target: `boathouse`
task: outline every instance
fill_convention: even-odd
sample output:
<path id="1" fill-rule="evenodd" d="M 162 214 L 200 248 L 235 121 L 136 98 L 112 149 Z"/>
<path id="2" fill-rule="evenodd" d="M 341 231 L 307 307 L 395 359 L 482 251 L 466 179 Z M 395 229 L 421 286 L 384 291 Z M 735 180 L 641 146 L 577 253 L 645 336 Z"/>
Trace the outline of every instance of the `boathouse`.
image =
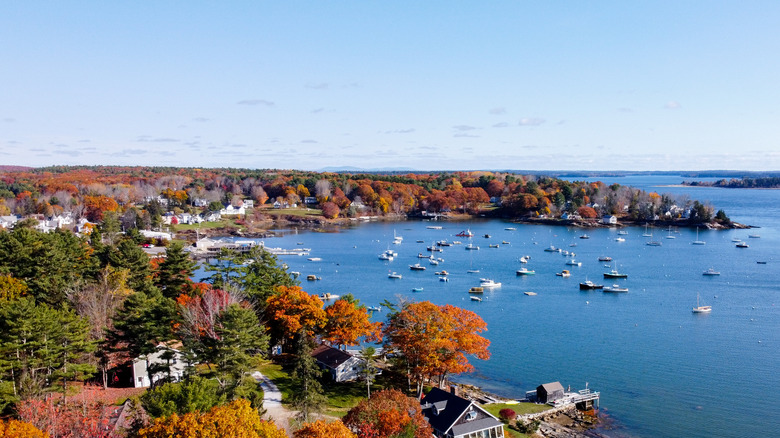
<path id="1" fill-rule="evenodd" d="M 560 382 L 557 381 L 555 382 L 543 384 L 537 387 L 536 393 L 537 397 L 537 402 L 542 403 L 548 403 L 560 399 L 564 397 L 564 388 Z"/>
<path id="2" fill-rule="evenodd" d="M 503 423 L 475 403 L 457 395 L 456 387 L 452 387 L 450 393 L 435 387 L 425 396 L 421 402 L 423 414 L 431 426 L 436 437 L 459 438 L 477 437 L 496 438 L 503 438 Z"/>

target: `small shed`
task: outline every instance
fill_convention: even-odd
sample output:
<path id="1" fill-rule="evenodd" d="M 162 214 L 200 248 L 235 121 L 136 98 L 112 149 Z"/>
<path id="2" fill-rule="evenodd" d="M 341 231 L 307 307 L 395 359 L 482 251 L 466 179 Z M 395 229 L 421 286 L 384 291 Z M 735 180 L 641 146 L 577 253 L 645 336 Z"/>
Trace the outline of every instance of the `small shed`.
<path id="1" fill-rule="evenodd" d="M 557 382 L 548 383 L 538 386 L 536 391 L 537 395 L 537 402 L 542 403 L 548 403 L 560 399 L 564 397 L 564 388 L 560 382 L 556 381 Z"/>

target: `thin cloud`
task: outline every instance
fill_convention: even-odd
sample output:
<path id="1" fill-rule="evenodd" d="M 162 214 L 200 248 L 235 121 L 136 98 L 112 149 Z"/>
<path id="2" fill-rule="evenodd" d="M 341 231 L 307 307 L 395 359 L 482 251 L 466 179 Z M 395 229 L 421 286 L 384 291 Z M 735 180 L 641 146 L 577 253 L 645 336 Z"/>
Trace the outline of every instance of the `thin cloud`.
<path id="1" fill-rule="evenodd" d="M 2 118 L 3 122 L 10 123 L 12 123 L 16 121 L 14 118 Z"/>
<path id="2" fill-rule="evenodd" d="M 148 153 L 148 151 L 143 149 L 124 149 L 120 151 L 109 155 L 113 156 L 124 157 L 133 156 L 144 155 Z"/>
<path id="3" fill-rule="evenodd" d="M 254 106 L 261 105 L 271 107 L 275 106 L 275 103 L 273 101 L 269 101 L 264 99 L 244 99 L 246 100 L 241 100 L 236 103 L 239 105 L 245 105 Z"/>
<path id="4" fill-rule="evenodd" d="M 480 136 L 466 133 L 457 133 L 453 135 L 453 137 L 460 138 L 480 138 Z"/>
<path id="5" fill-rule="evenodd" d="M 326 110 L 323 108 L 317 108 L 310 111 L 313 115 L 314 114 L 320 113 Z"/>
<path id="6" fill-rule="evenodd" d="M 509 126 L 510 125 L 506 122 L 502 122 L 492 125 L 493 128 L 504 128 Z"/>
<path id="7" fill-rule="evenodd" d="M 545 123 L 545 119 L 539 118 L 521 118 L 518 124 L 520 126 L 539 126 Z"/>
<path id="8" fill-rule="evenodd" d="M 633 109 L 626 107 L 622 107 L 618 108 L 618 111 L 622 113 L 632 113 L 633 111 Z"/>
<path id="9" fill-rule="evenodd" d="M 326 90 L 330 87 L 328 83 L 307 83 L 304 88 L 319 90 Z"/>
<path id="10" fill-rule="evenodd" d="M 478 129 L 478 128 L 473 126 L 467 125 L 456 125 L 452 127 L 455 130 L 463 132 L 470 131 Z"/>
<path id="11" fill-rule="evenodd" d="M 386 134 L 406 134 L 415 132 L 415 129 L 413 128 L 407 128 L 409 129 L 392 130 L 383 132 Z"/>
<path id="12" fill-rule="evenodd" d="M 301 143 L 310 144 L 317 144 L 318 142 L 318 141 L 311 139 L 305 139 L 301 141 Z"/>
<path id="13" fill-rule="evenodd" d="M 679 102 L 675 101 L 668 101 L 664 106 L 664 108 L 669 109 L 677 109 L 681 108 L 681 104 Z"/>
<path id="14" fill-rule="evenodd" d="M 194 120 L 192 121 L 204 123 L 205 122 L 211 121 L 211 119 L 203 117 L 197 117 L 191 120 Z"/>
<path id="15" fill-rule="evenodd" d="M 73 157 L 77 157 L 83 155 L 81 151 L 75 150 L 70 149 L 68 150 L 57 150 L 53 151 L 54 154 L 71 156 Z"/>
<path id="16" fill-rule="evenodd" d="M 506 108 L 502 107 L 497 107 L 489 110 L 489 114 L 494 115 L 501 115 L 506 114 Z"/>

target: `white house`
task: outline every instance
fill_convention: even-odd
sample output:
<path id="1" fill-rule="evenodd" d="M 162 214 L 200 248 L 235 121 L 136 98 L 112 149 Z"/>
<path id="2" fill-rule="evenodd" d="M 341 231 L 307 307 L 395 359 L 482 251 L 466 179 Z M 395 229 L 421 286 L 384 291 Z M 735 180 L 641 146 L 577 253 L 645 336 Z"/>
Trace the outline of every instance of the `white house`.
<path id="1" fill-rule="evenodd" d="M 617 222 L 617 217 L 613 215 L 606 215 L 602 217 L 602 223 L 606 225 L 616 225 L 618 221 Z"/>
<path id="2" fill-rule="evenodd" d="M 146 238 L 160 239 L 165 240 L 172 240 L 172 236 L 171 233 L 153 231 L 149 230 L 139 230 L 139 233 Z"/>
<path id="3" fill-rule="evenodd" d="M 232 205 L 228 205 L 228 206 L 220 210 L 220 215 L 244 215 L 245 213 L 245 208 L 243 205 L 240 207 L 233 207 Z"/>
<path id="4" fill-rule="evenodd" d="M 422 413 L 433 429 L 433 436 L 440 438 L 504 438 L 503 423 L 480 406 L 472 401 L 459 396 L 455 387 L 449 392 L 434 387 L 421 401 Z"/>
<path id="5" fill-rule="evenodd" d="M 243 206 L 245 209 L 254 208 L 254 200 L 250 199 L 246 199 L 244 200 L 243 201 Z"/>
<path id="6" fill-rule="evenodd" d="M 179 343 L 161 343 L 156 347 L 156 351 L 147 356 L 143 356 L 133 359 L 132 365 L 133 383 L 134 387 L 149 387 L 152 383 L 165 378 L 170 374 L 173 381 L 180 381 L 183 377 L 187 364 L 183 355 L 179 349 L 182 345 Z M 151 383 L 147 371 L 149 366 L 158 366 L 162 371 L 153 374 Z"/>
<path id="7" fill-rule="evenodd" d="M 358 378 L 365 362 L 364 360 L 353 356 L 346 352 L 323 344 L 314 349 L 311 354 L 322 368 L 330 372 L 332 379 L 337 382 L 341 382 L 354 380 Z"/>
<path id="8" fill-rule="evenodd" d="M 203 215 L 203 221 L 208 222 L 217 222 L 221 220 L 221 214 L 218 212 L 210 212 Z"/>

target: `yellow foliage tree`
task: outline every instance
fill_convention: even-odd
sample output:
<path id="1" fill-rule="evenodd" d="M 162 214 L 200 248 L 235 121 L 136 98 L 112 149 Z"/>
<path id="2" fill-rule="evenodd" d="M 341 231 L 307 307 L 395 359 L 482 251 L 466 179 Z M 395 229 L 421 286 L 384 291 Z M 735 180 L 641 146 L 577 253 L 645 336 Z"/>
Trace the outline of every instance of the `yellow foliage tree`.
<path id="1" fill-rule="evenodd" d="M 294 438 L 357 438 L 357 435 L 352 432 L 340 421 L 327 422 L 323 420 L 319 420 L 312 423 L 307 423 L 300 429 L 294 432 Z"/>
<path id="2" fill-rule="evenodd" d="M 10 275 L 0 275 L 0 303 L 13 300 L 25 295 L 29 289 L 24 281 L 15 278 Z"/>
<path id="3" fill-rule="evenodd" d="M 49 438 L 48 434 L 38 429 L 30 423 L 14 420 L 10 420 L 7 422 L 0 420 L 0 438 Z"/>
<path id="4" fill-rule="evenodd" d="M 143 438 L 197 437 L 202 438 L 218 438 L 222 437 L 241 438 L 287 438 L 286 432 L 273 423 L 262 420 L 256 410 L 251 408 L 249 401 L 242 399 L 238 399 L 227 405 L 216 407 L 205 413 L 192 412 L 181 416 L 176 414 L 166 417 L 156 419 L 153 424 L 139 431 L 138 437 Z"/>

